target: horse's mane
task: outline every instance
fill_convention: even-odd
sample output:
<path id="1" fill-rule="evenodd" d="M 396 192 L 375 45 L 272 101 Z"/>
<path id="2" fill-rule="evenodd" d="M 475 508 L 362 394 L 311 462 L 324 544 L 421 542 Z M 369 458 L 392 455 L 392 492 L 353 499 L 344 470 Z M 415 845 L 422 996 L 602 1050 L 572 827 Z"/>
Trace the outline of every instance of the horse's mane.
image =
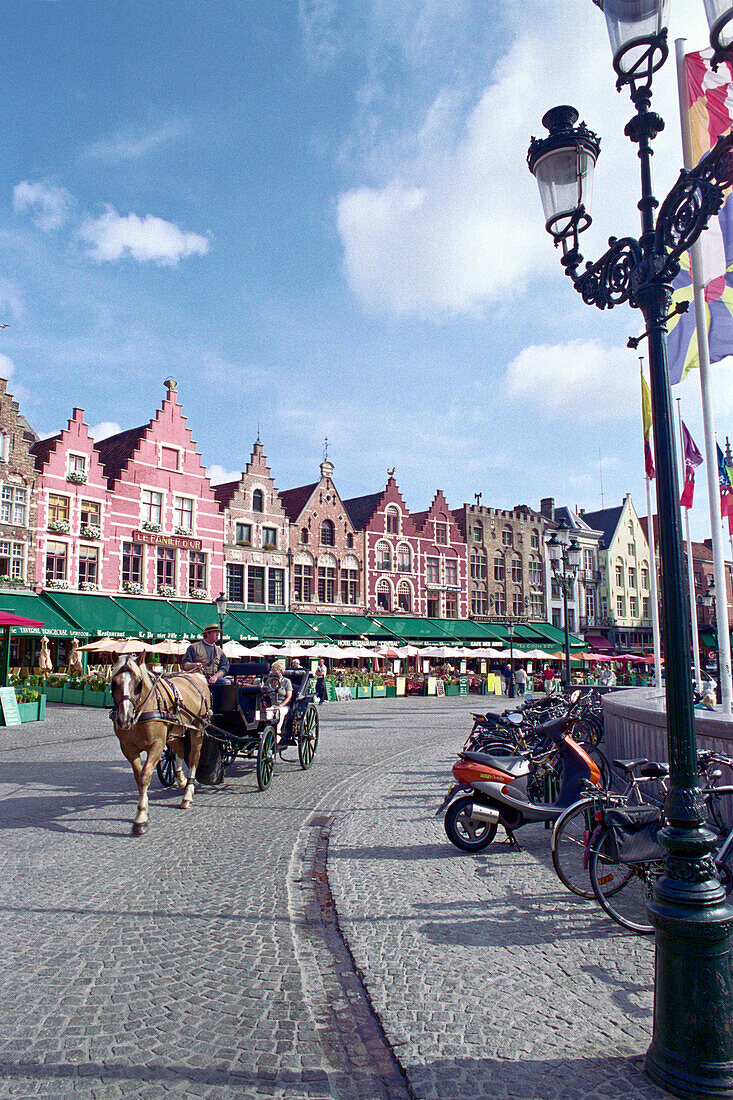
<path id="1" fill-rule="evenodd" d="M 111 679 L 114 679 L 117 673 L 125 669 L 129 671 L 141 680 L 144 686 L 148 690 L 152 688 L 153 683 L 149 673 L 145 665 L 140 664 L 130 655 L 126 654 L 119 659 L 112 670 Z"/>

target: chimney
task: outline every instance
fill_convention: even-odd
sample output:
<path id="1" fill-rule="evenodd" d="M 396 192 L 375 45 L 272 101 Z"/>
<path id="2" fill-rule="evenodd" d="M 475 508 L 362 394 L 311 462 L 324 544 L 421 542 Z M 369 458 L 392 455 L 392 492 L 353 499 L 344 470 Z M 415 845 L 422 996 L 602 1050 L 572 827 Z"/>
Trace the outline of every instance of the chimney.
<path id="1" fill-rule="evenodd" d="M 554 497 L 540 499 L 540 512 L 542 516 L 551 521 L 554 521 L 555 516 Z"/>
<path id="2" fill-rule="evenodd" d="M 320 465 L 321 479 L 331 479 L 335 468 L 333 464 L 326 457 Z"/>

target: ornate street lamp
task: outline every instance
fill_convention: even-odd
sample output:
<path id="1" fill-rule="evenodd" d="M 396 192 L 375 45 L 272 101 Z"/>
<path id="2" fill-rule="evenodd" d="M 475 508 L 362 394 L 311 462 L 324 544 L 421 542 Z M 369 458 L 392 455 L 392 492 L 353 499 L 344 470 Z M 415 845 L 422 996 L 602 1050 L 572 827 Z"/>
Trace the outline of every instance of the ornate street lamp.
<path id="1" fill-rule="evenodd" d="M 666 852 L 665 873 L 657 880 L 649 907 L 656 933 L 654 1035 L 646 1059 L 647 1072 L 661 1086 L 681 1096 L 733 1097 L 733 968 L 730 948 L 733 911 L 726 905 L 724 889 L 716 876 L 712 853 L 715 839 L 706 826 L 706 810 L 699 787 L 689 662 L 691 636 L 690 615 L 684 589 L 678 479 L 667 355 L 666 324 L 670 315 L 672 287 L 683 253 L 690 249 L 722 204 L 724 191 L 731 181 L 733 135 L 723 136 L 693 170 L 683 172 L 660 206 L 652 191 L 651 142 L 665 128 L 662 118 L 651 110 L 652 78 L 667 56 L 666 0 L 595 0 L 606 16 L 619 88 L 628 84 L 636 112 L 624 132 L 637 146 L 641 169 L 641 236 L 610 239 L 606 254 L 582 268 L 577 235 L 591 223 L 587 188 L 574 210 L 567 208 L 567 172 L 542 158 L 562 147 L 580 163 L 597 141 L 570 107 L 544 115 L 549 137 L 532 140 L 528 155 L 529 169 L 537 175 L 543 202 L 553 195 L 553 227 L 545 207 L 545 217 L 556 245 L 563 245 L 562 264 L 585 302 L 604 310 L 625 303 L 642 312 L 648 344 L 654 430 L 664 619 L 665 685 L 671 786 L 665 804 L 666 826 L 658 834 Z M 724 54 L 731 56 L 726 28 L 733 14 L 733 3 L 705 3 L 712 30 Z"/>
<path id="2" fill-rule="evenodd" d="M 568 597 L 572 595 L 577 574 L 581 561 L 580 547 L 576 537 L 570 537 L 570 530 L 565 520 L 561 520 L 557 529 L 547 541 L 547 546 L 554 580 L 561 591 L 563 600 L 564 641 L 565 665 L 563 676 L 563 686 L 567 688 L 570 684 L 570 650 L 568 612 Z"/>
<path id="3" fill-rule="evenodd" d="M 513 642 L 515 627 L 514 622 L 510 621 L 507 624 L 507 635 L 510 647 L 510 664 L 511 676 L 510 683 L 508 686 L 508 697 L 514 698 L 515 694 L 514 672 Z"/>
<path id="4" fill-rule="evenodd" d="M 703 0 L 710 29 L 710 42 L 714 52 L 712 60 L 713 67 L 717 69 L 718 64 L 723 60 L 730 59 L 733 45 L 733 7 L 728 0 Z"/>
<path id="5" fill-rule="evenodd" d="M 219 644 L 223 646 L 224 640 L 223 625 L 227 610 L 228 601 L 224 592 L 221 592 L 215 602 L 220 625 L 220 639 Z"/>

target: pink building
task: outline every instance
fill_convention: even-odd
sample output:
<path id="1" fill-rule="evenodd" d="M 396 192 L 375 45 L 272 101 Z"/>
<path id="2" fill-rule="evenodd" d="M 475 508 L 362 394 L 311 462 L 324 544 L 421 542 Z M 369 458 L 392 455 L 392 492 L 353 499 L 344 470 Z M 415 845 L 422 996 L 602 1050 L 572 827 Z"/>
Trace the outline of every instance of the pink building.
<path id="1" fill-rule="evenodd" d="M 467 548 L 465 540 L 449 508 L 442 491 L 438 490 L 428 511 L 414 514 L 412 518 L 420 532 L 420 563 L 425 591 L 425 608 L 418 612 L 430 618 L 468 618 Z"/>
<path id="2" fill-rule="evenodd" d="M 103 547 L 110 534 L 110 509 L 106 478 L 81 408 L 75 408 L 66 428 L 53 437 L 37 441 L 32 448 L 37 470 L 37 525 L 33 582 L 37 590 L 44 588 L 95 591 L 103 587 Z"/>
<path id="3" fill-rule="evenodd" d="M 368 612 L 403 612 L 414 615 L 425 614 L 426 597 L 420 550 L 421 543 L 420 532 L 411 517 L 394 478 L 390 475 L 384 491 L 350 499 L 343 502 L 354 526 L 365 565 L 365 601 Z"/>
<path id="4" fill-rule="evenodd" d="M 107 480 L 109 517 L 105 532 L 105 556 L 102 585 L 105 591 L 207 600 L 215 599 L 224 588 L 223 556 L 224 519 L 177 398 L 175 380 L 167 379 L 166 396 L 158 413 L 146 424 L 104 439 L 96 447 Z"/>

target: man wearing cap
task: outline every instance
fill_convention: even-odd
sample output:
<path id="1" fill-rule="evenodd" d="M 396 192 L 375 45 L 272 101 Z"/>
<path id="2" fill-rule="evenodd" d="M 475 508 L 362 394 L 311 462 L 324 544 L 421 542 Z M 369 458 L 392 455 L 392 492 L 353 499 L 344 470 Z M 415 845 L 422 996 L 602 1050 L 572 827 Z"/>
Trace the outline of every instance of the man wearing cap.
<path id="1" fill-rule="evenodd" d="M 201 672 L 206 678 L 210 685 L 216 684 L 226 676 L 229 670 L 229 661 L 218 643 L 220 631 L 218 624 L 211 624 L 206 626 L 202 632 L 202 640 L 192 643 L 185 652 L 182 664 L 183 670 L 187 672 Z"/>

